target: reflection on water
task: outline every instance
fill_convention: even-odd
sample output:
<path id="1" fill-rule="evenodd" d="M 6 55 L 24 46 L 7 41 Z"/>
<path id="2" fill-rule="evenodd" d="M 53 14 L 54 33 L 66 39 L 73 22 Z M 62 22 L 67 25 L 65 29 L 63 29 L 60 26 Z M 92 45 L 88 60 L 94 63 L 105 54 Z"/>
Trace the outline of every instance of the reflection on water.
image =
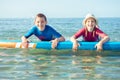
<path id="1" fill-rule="evenodd" d="M 84 80 L 106 80 L 104 79 L 111 80 L 119 80 L 120 78 L 119 76 L 120 72 L 120 56 L 119 52 L 115 51 L 114 52 L 115 55 L 114 56 L 112 55 L 112 51 L 106 51 L 99 53 L 98 53 L 94 51 L 79 51 L 75 53 L 69 50 L 64 51 L 51 51 L 36 49 L 0 49 L 0 79 L 13 80 L 36 80 L 41 80 L 39 79 L 46 80 L 69 80 L 75 80 L 79 79 Z M 110 56 L 111 54 L 112 56 Z M 117 55 L 119 56 L 116 56 Z"/>

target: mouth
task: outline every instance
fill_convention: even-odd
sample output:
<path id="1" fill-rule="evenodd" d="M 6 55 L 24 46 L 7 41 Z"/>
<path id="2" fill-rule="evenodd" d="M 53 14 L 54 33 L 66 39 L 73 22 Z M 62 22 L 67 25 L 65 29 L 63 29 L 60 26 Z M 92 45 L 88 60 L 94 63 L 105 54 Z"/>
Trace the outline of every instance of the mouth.
<path id="1" fill-rule="evenodd" d="M 43 25 L 39 25 L 37 26 L 43 27 Z"/>
<path id="2" fill-rule="evenodd" d="M 92 25 L 88 25 L 88 27 L 95 27 Z"/>

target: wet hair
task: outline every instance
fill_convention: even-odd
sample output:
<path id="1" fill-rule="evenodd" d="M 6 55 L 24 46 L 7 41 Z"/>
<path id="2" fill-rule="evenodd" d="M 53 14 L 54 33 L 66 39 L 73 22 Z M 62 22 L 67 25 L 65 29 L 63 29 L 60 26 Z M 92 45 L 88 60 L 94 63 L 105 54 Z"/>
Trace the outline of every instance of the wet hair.
<path id="1" fill-rule="evenodd" d="M 37 14 L 35 19 L 35 21 L 37 17 L 42 17 L 46 20 L 44 21 L 47 21 L 47 19 L 45 15 L 41 13 Z"/>

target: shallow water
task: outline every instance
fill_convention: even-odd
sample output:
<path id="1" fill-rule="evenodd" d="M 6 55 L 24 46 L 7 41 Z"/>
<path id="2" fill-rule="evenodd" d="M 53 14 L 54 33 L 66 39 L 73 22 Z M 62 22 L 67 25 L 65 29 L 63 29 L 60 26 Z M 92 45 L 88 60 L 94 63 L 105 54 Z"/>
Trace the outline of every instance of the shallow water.
<path id="1" fill-rule="evenodd" d="M 36 80 L 41 80 L 39 79 L 46 80 L 79 80 L 119 80 L 120 78 L 119 73 L 120 75 L 120 56 L 119 52 L 114 53 L 118 55 L 111 55 L 110 51 L 106 51 L 99 53 L 98 53 L 95 51 L 85 51 L 73 52 L 69 50 L 65 50 L 61 51 L 58 50 L 54 51 L 47 50 L 33 49 L 0 49 L 0 79 L 13 80 Z M 105 54 L 110 54 L 108 55 L 103 55 Z M 93 55 L 90 54 L 92 53 Z"/>

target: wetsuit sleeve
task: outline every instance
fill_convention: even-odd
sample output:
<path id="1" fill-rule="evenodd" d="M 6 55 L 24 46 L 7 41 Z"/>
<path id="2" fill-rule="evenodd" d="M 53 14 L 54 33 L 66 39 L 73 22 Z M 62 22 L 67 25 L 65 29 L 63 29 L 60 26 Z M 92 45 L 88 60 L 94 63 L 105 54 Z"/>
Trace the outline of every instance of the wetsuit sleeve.
<path id="1" fill-rule="evenodd" d="M 76 39 L 84 34 L 85 30 L 85 28 L 80 29 L 78 32 L 77 31 L 74 35 Z"/>
<path id="2" fill-rule="evenodd" d="M 60 38 L 62 35 L 54 29 L 52 28 L 51 27 L 51 31 L 52 33 L 54 38 Z"/>
<path id="3" fill-rule="evenodd" d="M 35 28 L 36 27 L 32 27 L 24 36 L 27 38 L 28 38 L 32 35 L 34 34 Z"/>
<path id="4" fill-rule="evenodd" d="M 104 38 L 105 36 L 109 36 L 108 35 L 104 33 L 104 32 L 97 28 L 96 32 L 98 36 L 101 36 L 99 37 Z"/>

